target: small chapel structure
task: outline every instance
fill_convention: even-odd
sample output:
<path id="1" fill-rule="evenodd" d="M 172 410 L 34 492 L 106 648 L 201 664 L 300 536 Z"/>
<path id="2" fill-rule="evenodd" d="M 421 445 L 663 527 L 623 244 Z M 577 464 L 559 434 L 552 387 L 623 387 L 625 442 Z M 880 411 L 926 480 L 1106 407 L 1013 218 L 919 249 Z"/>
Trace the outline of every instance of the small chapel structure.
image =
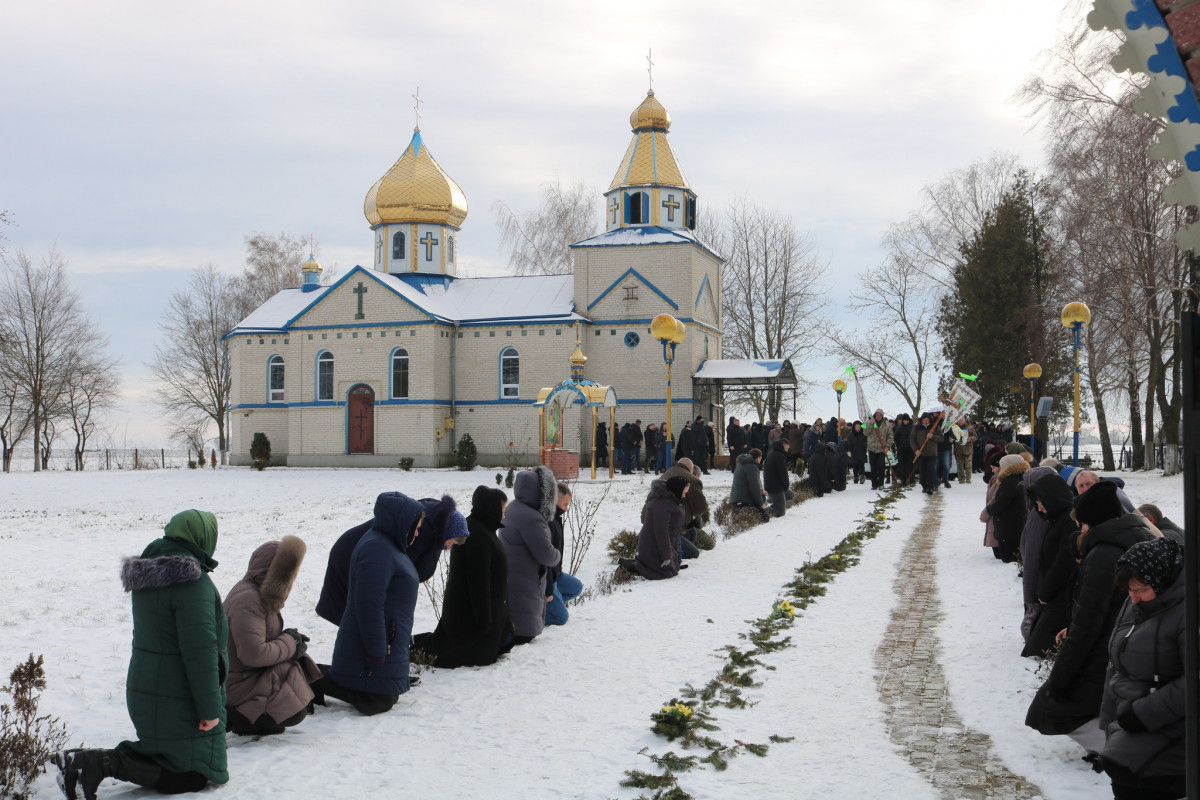
<path id="1" fill-rule="evenodd" d="M 482 464 L 536 464 L 539 452 L 538 392 L 566 378 L 578 331 L 589 380 L 612 387 L 619 399 L 617 422 L 662 423 L 666 418 L 666 371 L 661 344 L 650 336 L 650 322 L 657 314 L 670 313 L 686 325 L 686 338 L 677 348 L 673 376 L 673 417 L 677 435 L 685 419 L 721 412 L 720 386 L 691 380 L 706 360 L 721 358 L 721 257 L 696 236 L 697 198 L 666 139 L 672 118 L 651 90 L 630 116 L 633 137 L 605 194 L 605 232 L 572 245 L 573 275 L 459 278 L 457 238 L 469 210 L 464 192 L 433 157 L 417 126 L 404 153 L 367 192 L 363 211 L 374 237 L 371 267 L 356 266 L 331 285 L 320 285 L 321 265 L 312 257 L 303 265 L 304 285 L 272 296 L 226 335 L 232 365 L 231 464 L 249 464 L 249 446 L 256 431 L 270 437 L 273 464 L 296 466 L 396 466 L 399 458 L 412 457 L 416 466 L 447 466 L 462 434 L 472 435 Z M 561 443 L 591 463 L 591 414 L 563 419 Z"/>

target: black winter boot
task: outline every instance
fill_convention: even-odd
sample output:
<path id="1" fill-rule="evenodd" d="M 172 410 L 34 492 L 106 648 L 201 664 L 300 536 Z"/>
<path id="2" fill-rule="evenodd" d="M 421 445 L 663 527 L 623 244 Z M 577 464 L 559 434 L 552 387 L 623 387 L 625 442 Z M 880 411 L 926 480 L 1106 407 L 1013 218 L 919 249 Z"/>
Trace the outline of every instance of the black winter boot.
<path id="1" fill-rule="evenodd" d="M 122 754 L 115 750 L 97 749 L 85 749 L 61 753 L 62 789 L 69 800 L 76 800 L 75 788 L 82 785 L 85 800 L 96 800 L 96 790 L 104 778 L 111 777 L 152 789 L 156 788 L 163 773 L 162 768 L 152 761 Z"/>

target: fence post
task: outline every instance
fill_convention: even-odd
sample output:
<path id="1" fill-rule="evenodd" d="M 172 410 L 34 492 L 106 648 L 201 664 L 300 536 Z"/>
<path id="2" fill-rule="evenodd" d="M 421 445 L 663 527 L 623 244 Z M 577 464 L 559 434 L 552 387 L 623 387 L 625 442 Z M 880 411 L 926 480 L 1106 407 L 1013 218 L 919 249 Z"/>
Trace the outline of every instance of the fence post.
<path id="1" fill-rule="evenodd" d="M 134 463 L 133 467 L 136 471 L 139 467 L 139 452 L 137 448 L 135 448 L 134 453 Z"/>
<path id="2" fill-rule="evenodd" d="M 111 471 L 111 465 L 109 455 L 109 450 L 107 447 L 105 450 L 105 469 Z"/>

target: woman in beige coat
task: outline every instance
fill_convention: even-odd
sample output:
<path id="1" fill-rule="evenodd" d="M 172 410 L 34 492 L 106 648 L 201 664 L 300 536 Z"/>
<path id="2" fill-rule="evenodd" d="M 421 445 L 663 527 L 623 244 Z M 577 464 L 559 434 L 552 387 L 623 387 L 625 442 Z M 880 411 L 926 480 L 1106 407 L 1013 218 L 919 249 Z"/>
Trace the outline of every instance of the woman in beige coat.
<path id="1" fill-rule="evenodd" d="M 298 572 L 306 550 L 304 542 L 295 536 L 286 536 L 280 541 L 267 542 L 253 552 L 246 575 L 230 591 L 223 604 L 229 623 L 229 642 L 230 672 L 227 684 L 228 731 L 244 735 L 281 734 L 285 728 L 300 723 L 311 711 L 315 696 L 308 683 L 320 678 L 320 671 L 306 652 L 308 638 L 294 629 L 285 629 L 281 612 Z"/>

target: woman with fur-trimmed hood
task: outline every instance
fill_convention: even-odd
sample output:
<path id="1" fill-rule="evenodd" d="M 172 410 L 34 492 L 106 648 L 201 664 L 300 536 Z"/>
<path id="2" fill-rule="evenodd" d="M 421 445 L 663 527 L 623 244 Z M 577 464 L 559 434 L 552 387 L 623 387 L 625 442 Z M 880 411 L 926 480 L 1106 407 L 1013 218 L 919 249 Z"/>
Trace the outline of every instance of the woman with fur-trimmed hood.
<path id="1" fill-rule="evenodd" d="M 499 535 L 508 559 L 508 591 L 509 609 L 517 645 L 527 643 L 543 631 L 547 593 L 546 579 L 547 569 L 560 564 L 562 554 L 553 546 L 549 524 L 555 513 L 557 484 L 554 473 L 543 465 L 517 474 L 514 484 L 514 501 L 506 507 Z"/>
<path id="2" fill-rule="evenodd" d="M 65 751 L 56 755 L 60 785 L 68 800 L 75 800 L 80 786 L 86 799 L 93 800 L 103 778 L 112 777 L 167 794 L 201 791 L 210 781 L 220 785 L 229 781 L 225 737 L 225 694 L 227 623 L 218 591 L 208 575 L 218 564 L 212 557 L 217 543 L 217 520 L 212 513 L 192 509 L 178 513 L 164 527 L 164 536 L 150 543 L 138 558 L 125 559 L 121 573 L 122 584 L 132 597 L 133 641 L 126 686 L 126 704 L 139 741 L 124 741 L 115 749 L 82 749 Z"/>
<path id="3" fill-rule="evenodd" d="M 281 734 L 285 728 L 300 723 L 310 712 L 314 696 L 309 684 L 322 676 L 316 664 L 307 654 L 307 638 L 294 629 L 285 629 L 281 611 L 289 595 L 306 552 L 306 544 L 295 536 L 284 536 L 281 540 L 268 542 L 258 547 L 251 556 L 246 574 L 227 594 L 224 605 L 229 624 L 230 675 L 228 680 L 226 705 L 229 731 L 243 735 Z"/>
<path id="4" fill-rule="evenodd" d="M 1030 469 L 1028 462 L 1019 455 L 1007 455 L 1000 460 L 1000 470 L 993 481 L 997 487 L 994 497 L 984 509 L 994 523 L 994 531 L 1000 558 L 1007 563 L 1018 560 L 1021 534 L 1024 528 L 1028 511 L 1025 501 L 1023 474 Z"/>

